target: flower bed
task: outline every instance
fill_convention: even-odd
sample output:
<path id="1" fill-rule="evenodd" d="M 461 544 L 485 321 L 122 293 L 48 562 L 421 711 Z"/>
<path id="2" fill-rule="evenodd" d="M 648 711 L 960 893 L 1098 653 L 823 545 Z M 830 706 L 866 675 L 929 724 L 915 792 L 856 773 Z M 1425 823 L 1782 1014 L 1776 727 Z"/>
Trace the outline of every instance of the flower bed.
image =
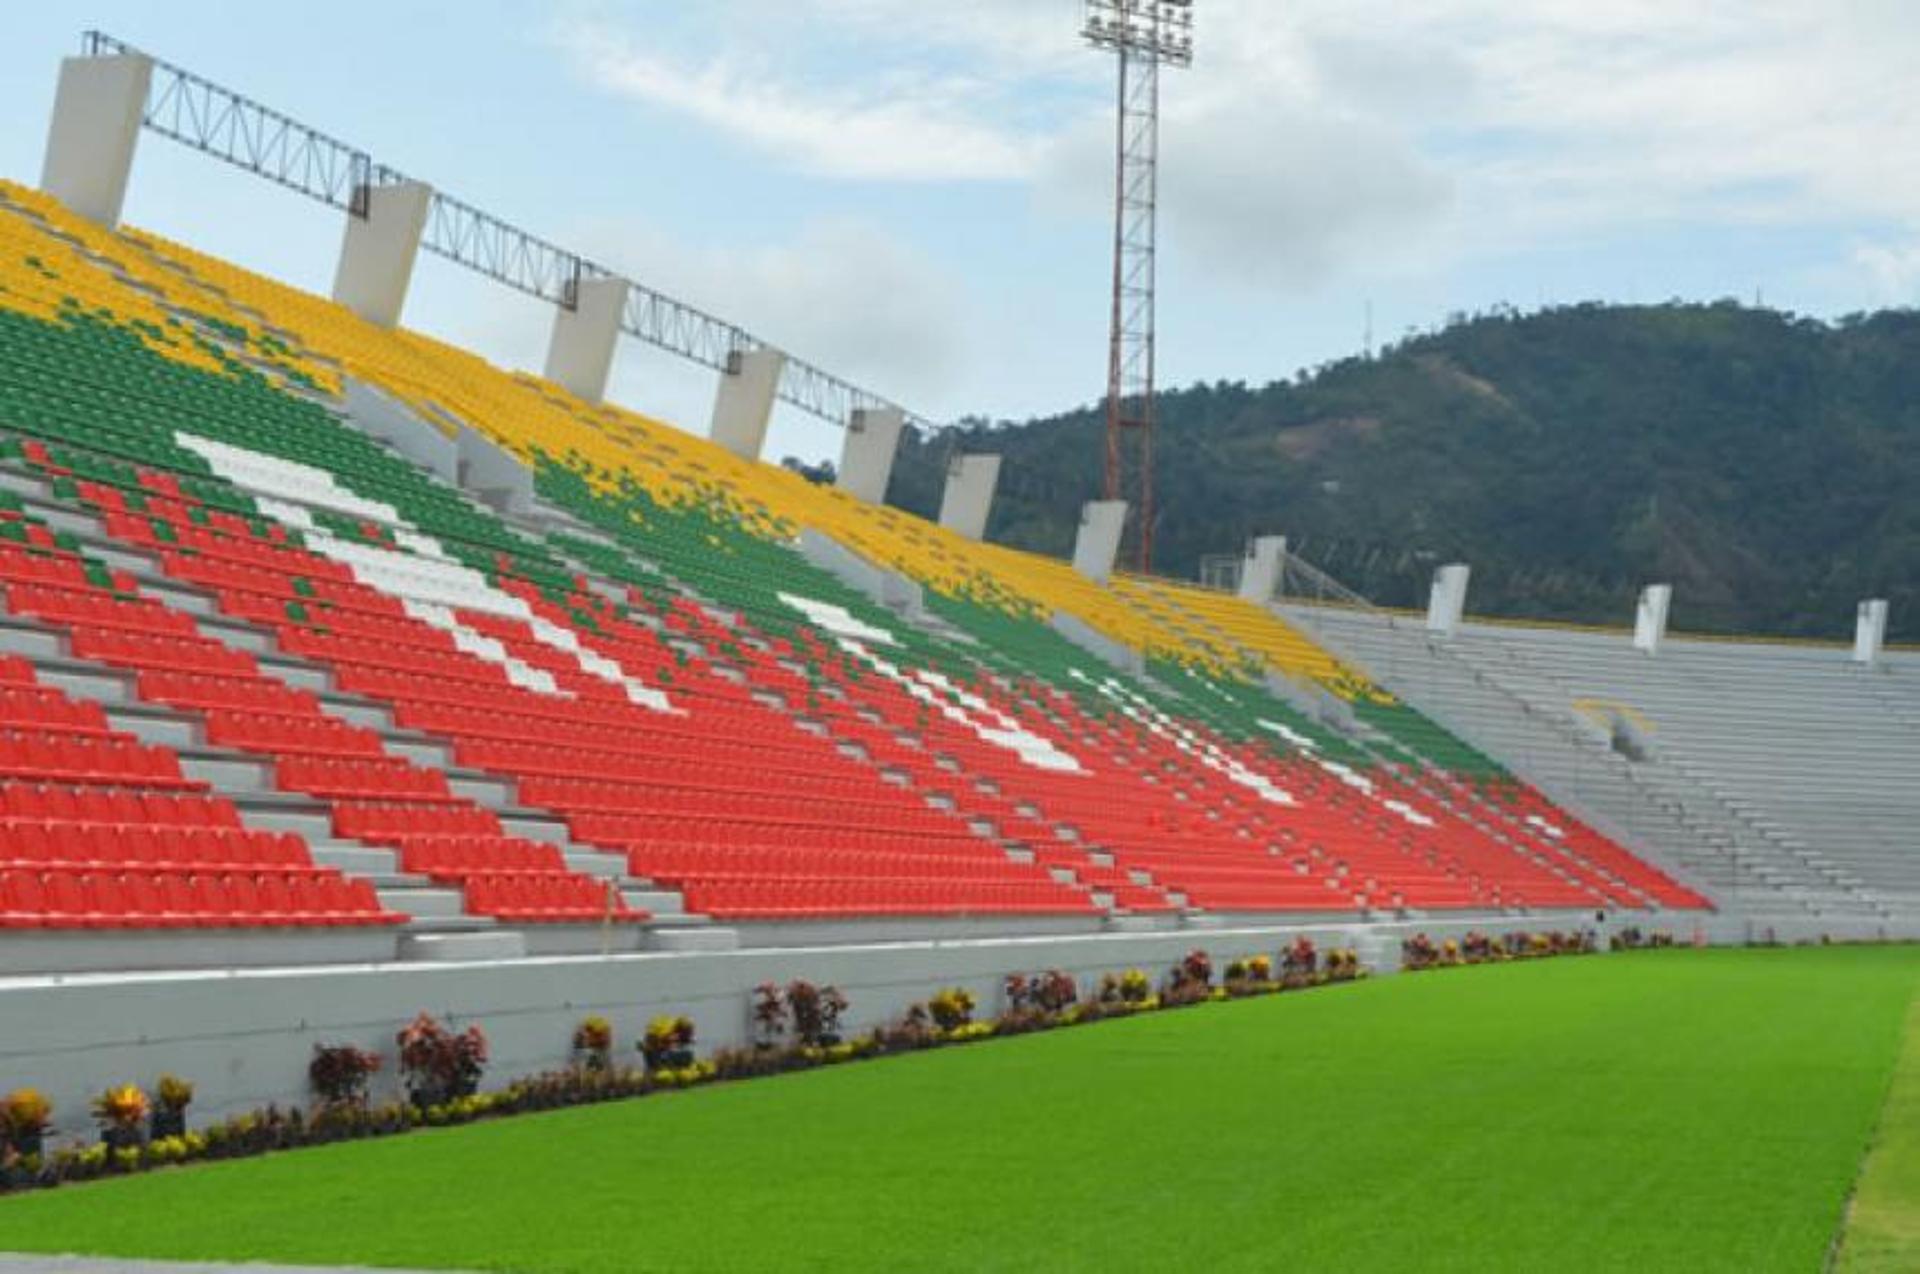
<path id="1" fill-rule="evenodd" d="M 1472 930 L 1462 939 L 1449 939 L 1437 944 L 1424 933 L 1417 933 L 1403 941 L 1401 968 L 1408 972 L 1528 959 L 1593 954 L 1599 950 L 1597 935 L 1591 930 L 1565 931 L 1554 930 L 1541 932 L 1514 931 L 1499 939 Z"/>
<path id="2" fill-rule="evenodd" d="M 309 1109 L 272 1106 L 191 1131 L 178 1130 L 193 1086 L 163 1075 L 152 1100 L 135 1084 L 108 1089 L 93 1106 L 104 1136 L 98 1144 L 45 1149 L 53 1112 L 43 1096 L 26 1088 L 0 1098 L 0 1194 L 196 1162 L 237 1158 L 345 1140 L 387 1136 L 501 1116 L 641 1097 L 657 1092 L 769 1075 L 1037 1031 L 1075 1027 L 1110 1018 L 1361 979 L 1367 974 L 1352 951 L 1330 951 L 1323 960 L 1304 939 L 1281 954 L 1281 976 L 1265 954 L 1232 963 L 1217 986 L 1209 954 L 1193 950 L 1168 972 L 1158 988 L 1144 969 L 1106 975 L 1086 999 L 1071 976 L 1058 969 L 1006 978 L 1001 1016 L 975 1021 L 976 998 L 963 988 L 944 989 L 891 1024 L 842 1039 L 840 1023 L 849 1001 L 837 988 L 800 981 L 756 988 L 751 1007 L 755 1043 L 693 1059 L 693 1022 L 677 1015 L 653 1019 L 641 1040 L 645 1067 L 612 1066 L 613 1026 L 602 1017 L 587 1018 L 570 1036 L 574 1065 L 514 1081 L 496 1092 L 478 1092 L 488 1055 L 485 1034 L 475 1025 L 456 1032 L 424 1013 L 397 1033 L 395 1058 L 408 1099 L 372 1103 L 369 1082 L 386 1065 L 383 1056 L 349 1045 L 316 1045 L 308 1071 L 315 1104 Z"/>

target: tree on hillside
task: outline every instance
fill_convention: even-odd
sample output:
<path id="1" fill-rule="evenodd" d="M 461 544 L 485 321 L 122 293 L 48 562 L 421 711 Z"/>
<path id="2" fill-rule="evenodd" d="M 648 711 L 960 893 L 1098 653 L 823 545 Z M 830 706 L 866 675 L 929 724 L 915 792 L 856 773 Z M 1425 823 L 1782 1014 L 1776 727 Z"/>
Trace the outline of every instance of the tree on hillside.
<path id="1" fill-rule="evenodd" d="M 1471 561 L 1475 612 L 1624 624 L 1639 586 L 1657 579 L 1675 584 L 1674 624 L 1696 630 L 1846 636 L 1859 597 L 1889 596 L 1895 632 L 1920 628 L 1920 312 L 1905 310 L 1849 316 L 1830 324 L 1726 301 L 1707 304 L 1562 307 L 1524 315 L 1506 307 L 1402 340 L 1371 359 L 1350 358 L 1259 387 L 1224 381 L 1165 392 L 1158 401 L 1159 567 L 1192 579 L 1202 556 L 1237 550 L 1249 535 L 1282 531 L 1302 555 L 1381 604 L 1420 605 L 1435 561 Z M 1092 405 L 1019 425 L 972 419 L 933 435 L 904 438 L 889 498 L 928 517 L 936 514 L 948 459 L 958 451 L 998 451 L 1006 457 L 989 537 L 1054 555 L 1069 552 L 1080 503 L 1097 495 L 1102 414 Z"/>

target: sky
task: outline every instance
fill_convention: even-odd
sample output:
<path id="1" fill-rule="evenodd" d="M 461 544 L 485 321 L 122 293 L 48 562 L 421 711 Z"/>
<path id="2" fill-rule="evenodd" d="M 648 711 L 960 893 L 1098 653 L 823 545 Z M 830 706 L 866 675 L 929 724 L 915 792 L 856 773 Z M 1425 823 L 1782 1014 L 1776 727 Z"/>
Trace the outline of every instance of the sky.
<path id="1" fill-rule="evenodd" d="M 283 4 L 105 0 L 83 5 L 10 5 L 0 23 L 0 177 L 36 183 L 58 65 L 92 25 L 370 151 L 377 160 L 700 307 L 938 422 L 968 414 L 1017 419 L 1092 402 L 1105 385 L 1114 66 L 1078 40 L 1081 0 L 770 0 Z M 1920 5 L 1908 0 L 1196 0 L 1194 66 L 1162 76 L 1159 381 L 1274 380 L 1494 305 L 1739 297 L 1822 317 L 1920 300 Z M 343 215 L 147 133 L 136 159 L 125 219 L 317 292 L 329 289 Z M 423 255 L 402 321 L 514 367 L 542 366 L 552 309 Z M 609 396 L 700 433 L 713 399 L 713 373 L 624 340 Z M 836 456 L 839 430 L 784 406 L 774 418 L 769 455 Z"/>

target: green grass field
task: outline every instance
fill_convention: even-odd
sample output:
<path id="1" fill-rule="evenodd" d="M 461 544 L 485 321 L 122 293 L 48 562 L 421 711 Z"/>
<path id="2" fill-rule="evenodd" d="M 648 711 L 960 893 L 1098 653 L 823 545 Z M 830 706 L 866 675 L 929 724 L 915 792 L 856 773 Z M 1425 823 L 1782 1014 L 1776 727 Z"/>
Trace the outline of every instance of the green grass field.
<path id="1" fill-rule="evenodd" d="M 0 1250 L 523 1270 L 946 1269 L 1135 1270 L 1820 1270 L 1879 1119 L 1920 972 L 1920 949 L 1826 949 L 1649 953 L 1407 976 L 617 1104 L 105 1182 L 0 1201 Z M 1879 1187 L 1870 1169 L 1855 1218 L 1874 1218 L 1876 1190 L 1911 1207 L 1920 1151 L 1906 1146 Z M 1892 1269 L 1899 1256 L 1852 1246 L 1860 1269 Z M 1908 1120 L 1920 1099 L 1920 1063 L 1907 1059 Z"/>
<path id="2" fill-rule="evenodd" d="M 1909 1011 L 1906 1041 L 1880 1120 L 1880 1125 L 1851 1208 L 1840 1267 L 1847 1274 L 1907 1274 L 1920 1269 L 1920 995 L 1916 997 Z"/>

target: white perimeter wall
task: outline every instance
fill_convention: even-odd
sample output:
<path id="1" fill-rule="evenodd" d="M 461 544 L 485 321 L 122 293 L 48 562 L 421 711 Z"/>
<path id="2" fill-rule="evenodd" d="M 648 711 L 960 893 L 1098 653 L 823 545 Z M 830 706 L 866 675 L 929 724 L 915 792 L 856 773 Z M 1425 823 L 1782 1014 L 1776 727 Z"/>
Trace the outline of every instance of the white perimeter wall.
<path id="1" fill-rule="evenodd" d="M 131 1080 L 148 1086 L 165 1070 L 196 1082 L 195 1123 L 268 1104 L 307 1103 L 305 1071 L 314 1043 L 351 1043 L 391 1055 L 395 1030 L 422 1009 L 457 1025 L 480 1022 L 494 1046 L 486 1086 L 567 1063 L 571 1029 L 590 1012 L 613 1020 L 622 1062 L 637 1063 L 634 1045 L 649 1016 L 683 1011 L 697 1022 L 700 1051 L 748 1040 L 752 988 L 762 982 L 805 978 L 842 987 L 853 1003 L 847 1025 L 858 1030 L 892 1019 L 939 987 L 958 984 L 976 993 L 983 1018 L 1001 1011 L 1004 975 L 1063 967 L 1088 990 L 1103 973 L 1139 966 L 1158 978 L 1190 949 L 1205 948 L 1219 971 L 1234 957 L 1279 950 L 1304 932 L 1324 948 L 1353 945 L 1377 973 L 1394 969 L 1401 939 L 1418 928 L 1438 940 L 1477 928 L 1490 933 L 1591 925 L 1591 913 L 1532 916 L 1485 916 L 1372 925 L 1285 923 L 1240 928 L 714 952 L 543 958 L 484 964 L 400 964 L 0 979 L 0 1092 L 27 1084 L 49 1092 L 61 1133 L 90 1135 L 85 1103 L 109 1084 Z M 1718 917 L 1620 914 L 1608 923 L 1667 929 L 1684 941 L 1740 942 L 1764 937 L 1767 921 Z M 1783 942 L 1815 938 L 1822 931 L 1808 921 L 1781 921 L 1774 935 Z M 398 1094 L 391 1067 L 378 1077 L 377 1096 Z M 1834 937 L 1877 937 L 1879 932 L 1827 928 Z"/>

